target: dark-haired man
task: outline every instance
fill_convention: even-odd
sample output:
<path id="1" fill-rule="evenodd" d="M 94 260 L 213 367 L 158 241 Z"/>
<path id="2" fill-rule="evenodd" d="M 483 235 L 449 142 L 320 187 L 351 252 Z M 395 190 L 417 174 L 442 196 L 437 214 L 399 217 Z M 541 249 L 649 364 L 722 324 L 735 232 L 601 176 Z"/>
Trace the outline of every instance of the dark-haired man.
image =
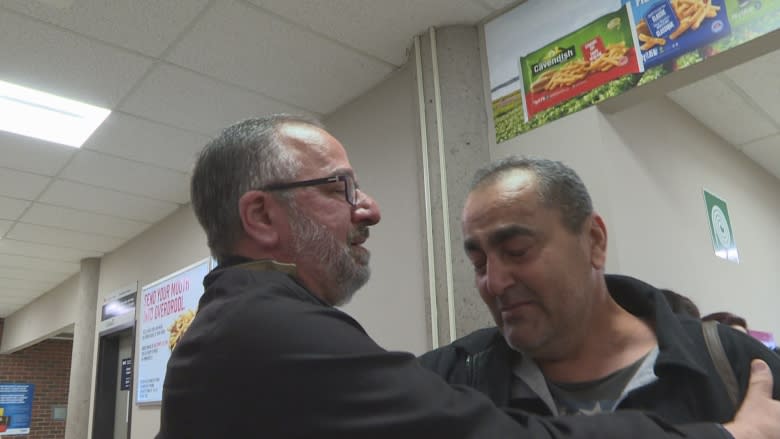
<path id="1" fill-rule="evenodd" d="M 737 412 L 707 348 L 699 319 L 675 316 L 660 291 L 641 281 L 627 276 L 605 275 L 607 232 L 603 219 L 593 209 L 588 190 L 574 171 L 561 163 L 549 160 L 512 157 L 493 163 L 477 173 L 464 207 L 462 225 L 466 252 L 474 267 L 477 288 L 498 326 L 478 331 L 421 357 L 422 363 L 452 383 L 478 388 L 500 407 L 510 407 L 541 415 L 560 415 L 608 413 L 626 409 L 650 410 L 671 422 L 727 422 Z M 754 339 L 723 326 L 719 335 L 737 379 L 740 400 L 746 394 L 753 358 L 764 359 L 775 373 L 774 398 L 780 397 L 780 360 Z"/>

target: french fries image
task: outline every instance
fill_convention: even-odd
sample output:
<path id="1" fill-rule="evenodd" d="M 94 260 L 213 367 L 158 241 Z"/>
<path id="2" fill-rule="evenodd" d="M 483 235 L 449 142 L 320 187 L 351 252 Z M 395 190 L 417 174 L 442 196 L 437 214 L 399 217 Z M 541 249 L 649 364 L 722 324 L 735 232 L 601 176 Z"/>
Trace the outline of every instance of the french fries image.
<path id="1" fill-rule="evenodd" d="M 636 27 L 637 31 L 638 39 L 643 43 L 640 47 L 641 51 L 646 51 L 658 45 L 662 46 L 666 44 L 666 39 L 653 37 L 650 32 L 647 22 L 643 18 Z"/>
<path id="2" fill-rule="evenodd" d="M 706 18 L 715 18 L 721 7 L 717 6 L 711 4 L 711 0 L 672 0 L 671 3 L 680 24 L 669 36 L 669 39 L 675 40 L 689 30 L 698 30 Z M 641 20 L 636 27 L 638 38 L 643 43 L 640 47 L 641 51 L 646 51 L 658 45 L 662 46 L 666 44 L 666 39 L 653 37 L 645 20 Z"/>
<path id="3" fill-rule="evenodd" d="M 185 312 L 180 314 L 173 323 L 169 330 L 170 333 L 169 338 L 169 347 L 171 351 L 172 351 L 185 331 L 187 330 L 195 316 L 195 314 L 192 310 L 188 310 Z"/>
<path id="4" fill-rule="evenodd" d="M 669 35 L 670 39 L 675 40 L 681 35 L 689 29 L 693 23 L 694 18 L 690 17 L 686 17 L 680 21 L 679 27 Z"/>
<path id="5" fill-rule="evenodd" d="M 645 51 L 657 45 L 661 45 L 662 46 L 666 44 L 666 40 L 663 38 L 659 38 L 653 37 L 647 34 L 640 33 L 638 36 L 639 40 L 643 43 L 640 47 L 641 50 Z"/>
<path id="6" fill-rule="evenodd" d="M 560 87 L 569 86 L 585 78 L 589 74 L 588 66 L 589 62 L 582 60 L 578 60 L 574 61 L 571 61 L 555 71 L 544 89 L 550 91 Z"/>
<path id="7" fill-rule="evenodd" d="M 698 30 L 705 18 L 714 18 L 722 7 L 711 4 L 711 0 L 672 0 L 672 6 L 681 25 L 673 33 L 670 38 L 675 39 L 688 30 Z"/>
<path id="8" fill-rule="evenodd" d="M 590 74 L 598 72 L 604 72 L 620 65 L 622 59 L 629 50 L 624 42 L 609 44 L 602 55 L 591 63 L 585 60 L 578 60 L 572 61 L 555 70 L 548 71 L 539 76 L 531 85 L 531 91 L 535 93 L 543 91 L 552 91 L 558 88 L 570 86 L 584 79 Z"/>
<path id="9" fill-rule="evenodd" d="M 549 70 L 540 75 L 531 85 L 531 92 L 537 93 L 545 90 L 545 88 L 549 83 L 556 71 Z"/>
<path id="10" fill-rule="evenodd" d="M 591 72 L 611 70 L 611 68 L 619 66 L 622 58 L 628 50 L 624 42 L 611 44 L 606 47 L 606 52 L 597 59 L 590 63 L 589 70 Z"/>

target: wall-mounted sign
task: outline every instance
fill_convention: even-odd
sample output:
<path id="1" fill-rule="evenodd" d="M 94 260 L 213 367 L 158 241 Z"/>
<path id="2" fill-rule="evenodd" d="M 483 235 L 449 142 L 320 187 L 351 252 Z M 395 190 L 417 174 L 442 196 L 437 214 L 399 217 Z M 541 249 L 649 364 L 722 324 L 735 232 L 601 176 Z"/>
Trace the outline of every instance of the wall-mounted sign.
<path id="1" fill-rule="evenodd" d="M 717 257 L 737 263 L 739 263 L 739 257 L 733 230 L 726 202 L 705 189 L 703 190 L 710 234 L 715 254 Z"/>
<path id="2" fill-rule="evenodd" d="M 107 295 L 101 308 L 101 320 L 98 326 L 99 333 L 102 334 L 119 330 L 133 326 L 135 317 L 137 288 L 137 282 L 133 284 Z"/>
<path id="3" fill-rule="evenodd" d="M 6 383 L 0 383 L 0 435 L 16 435 L 29 434 L 32 414 L 32 406 L 34 390 L 34 384 Z"/>
<path id="4" fill-rule="evenodd" d="M 592 0 L 577 2 L 566 0 L 528 0 L 484 25 L 489 81 L 491 108 L 497 144 L 503 142 L 529 130 L 578 111 L 679 70 L 700 62 L 707 58 L 780 28 L 780 0 Z M 617 63 L 626 70 L 607 69 L 605 74 L 594 76 L 623 51 L 623 46 L 614 46 L 608 57 L 596 65 L 587 64 L 609 44 L 604 41 L 623 27 L 627 20 L 615 21 L 613 14 L 624 6 L 630 17 L 632 38 L 624 38 L 626 51 Z M 565 41 L 581 32 L 601 33 L 601 43 L 586 39 L 597 51 L 582 47 L 583 41 Z M 629 68 L 633 56 L 638 60 L 639 70 Z M 606 29 L 597 24 L 603 19 Z M 629 62 L 621 66 L 623 57 Z M 543 70 L 534 71 L 534 65 Z"/>
<path id="5" fill-rule="evenodd" d="M 205 259 L 201 261 L 143 287 L 140 298 L 139 332 L 140 336 L 137 374 L 136 403 L 159 403 L 162 398 L 162 388 L 168 360 L 173 349 L 192 321 L 198 308 L 198 302 L 204 291 L 203 278 L 208 274 L 210 259 Z"/>
<path id="6" fill-rule="evenodd" d="M 520 75 L 523 81 L 525 118 L 527 122 L 541 111 L 572 99 L 624 75 L 641 72 L 642 68 L 636 54 L 630 14 L 625 6 L 617 11 L 605 15 L 577 30 L 519 59 Z"/>
<path id="7" fill-rule="evenodd" d="M 132 374 L 133 364 L 131 358 L 125 358 L 121 360 L 120 388 L 122 391 L 130 389 L 132 381 Z"/>
<path id="8" fill-rule="evenodd" d="M 731 30 L 723 0 L 696 1 L 680 0 L 623 0 L 624 3 L 630 3 L 634 14 L 635 32 L 641 44 L 639 48 L 646 68 L 650 68 L 673 60 L 682 55 L 729 35 Z"/>

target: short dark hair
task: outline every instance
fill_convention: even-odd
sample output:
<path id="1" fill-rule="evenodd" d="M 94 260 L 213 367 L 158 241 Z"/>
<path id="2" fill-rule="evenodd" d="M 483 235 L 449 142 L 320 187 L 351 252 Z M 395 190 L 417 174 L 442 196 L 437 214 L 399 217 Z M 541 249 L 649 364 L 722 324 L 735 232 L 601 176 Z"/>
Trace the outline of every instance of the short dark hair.
<path id="1" fill-rule="evenodd" d="M 702 317 L 702 321 L 716 321 L 723 324 L 731 326 L 734 325 L 740 326 L 746 329 L 748 328 L 747 324 L 745 319 L 732 313 L 728 312 L 715 312 Z"/>
<path id="2" fill-rule="evenodd" d="M 696 318 L 700 318 L 700 312 L 697 306 L 687 297 L 668 289 L 660 289 L 666 300 L 675 314 L 684 314 Z"/>
<path id="3" fill-rule="evenodd" d="M 509 157 L 493 162 L 477 171 L 472 182 L 470 192 L 486 184 L 492 183 L 505 174 L 515 170 L 526 170 L 532 172 L 537 178 L 539 199 L 545 206 L 558 209 L 561 213 L 563 224 L 572 232 L 579 232 L 586 218 L 593 213 L 592 201 L 585 185 L 575 171 L 559 161 L 514 156 Z"/>
<path id="4" fill-rule="evenodd" d="M 279 133 L 281 127 L 290 124 L 303 124 L 323 128 L 318 121 L 304 117 L 282 114 L 267 117 L 248 119 L 237 123 L 225 129 L 202 149 L 195 164 L 190 186 L 192 207 L 197 218 L 206 233 L 208 245 L 213 256 L 219 261 L 230 255 L 242 232 L 242 227 L 237 202 L 243 194 L 250 190 L 292 179 L 297 175 L 300 165 L 295 155 L 283 143 Z M 275 193 L 275 196 L 284 197 L 285 193 Z"/>

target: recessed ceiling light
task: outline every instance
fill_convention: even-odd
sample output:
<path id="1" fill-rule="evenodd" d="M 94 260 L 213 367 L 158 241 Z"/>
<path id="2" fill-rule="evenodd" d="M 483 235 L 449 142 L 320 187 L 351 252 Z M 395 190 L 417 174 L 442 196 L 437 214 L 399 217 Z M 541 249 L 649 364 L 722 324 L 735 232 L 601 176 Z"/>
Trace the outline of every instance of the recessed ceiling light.
<path id="1" fill-rule="evenodd" d="M 106 118 L 110 114 L 110 110 L 94 106 L 77 101 L 6 82 L 0 81 L 0 130 L 57 143 L 73 147 L 80 147 Z"/>

